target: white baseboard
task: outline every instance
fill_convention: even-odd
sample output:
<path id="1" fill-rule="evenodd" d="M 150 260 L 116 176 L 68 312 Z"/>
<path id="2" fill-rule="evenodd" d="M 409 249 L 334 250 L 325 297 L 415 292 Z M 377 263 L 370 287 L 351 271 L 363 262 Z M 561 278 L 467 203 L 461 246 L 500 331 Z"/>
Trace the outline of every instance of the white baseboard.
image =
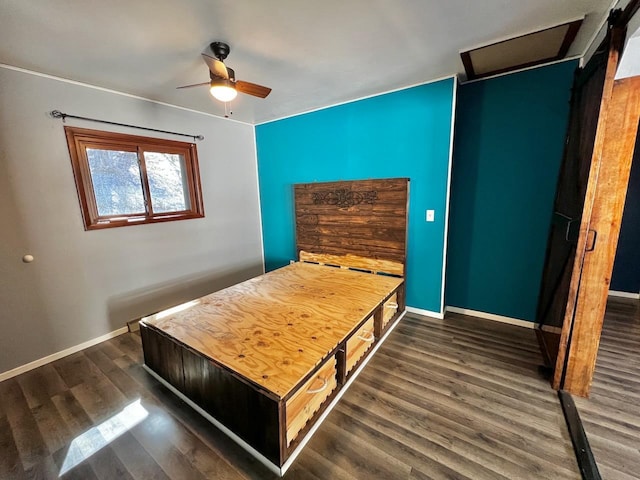
<path id="1" fill-rule="evenodd" d="M 134 320 L 127 322 L 127 327 L 129 332 L 135 332 L 140 330 L 140 326 L 139 323 L 141 319 L 136 319 L 138 320 Z"/>
<path id="2" fill-rule="evenodd" d="M 439 319 L 443 319 L 444 318 L 444 314 L 440 312 L 436 312 L 422 309 L 414 307 L 407 306 L 406 309 L 407 312 L 425 316 Z"/>
<path id="3" fill-rule="evenodd" d="M 74 346 L 34 361 L 5 372 L 0 373 L 0 382 L 11 378 L 39 367 L 87 348 L 125 333 L 129 331 L 127 326 L 126 326 L 78 345 Z"/>
<path id="4" fill-rule="evenodd" d="M 640 299 L 640 293 L 636 293 L 619 291 L 609 290 L 608 294 L 609 296 L 625 298 L 636 299 Z"/>
<path id="5" fill-rule="evenodd" d="M 450 306 L 446 306 L 445 312 L 449 312 L 473 316 L 485 319 L 532 329 L 536 328 L 537 324 L 534 322 L 499 315 L 478 311 Z"/>
<path id="6" fill-rule="evenodd" d="M 562 333 L 562 327 L 551 326 L 547 325 L 541 325 L 540 330 L 551 333 L 559 335 L 563 334 Z"/>

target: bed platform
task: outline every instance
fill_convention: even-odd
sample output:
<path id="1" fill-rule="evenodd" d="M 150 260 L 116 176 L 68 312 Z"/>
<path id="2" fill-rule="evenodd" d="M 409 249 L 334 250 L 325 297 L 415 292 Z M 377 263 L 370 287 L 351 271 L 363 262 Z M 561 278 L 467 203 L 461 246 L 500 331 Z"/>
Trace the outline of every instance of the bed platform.
<path id="1" fill-rule="evenodd" d="M 399 262 L 396 256 L 384 258 L 375 253 L 362 257 L 363 241 L 355 241 L 346 228 L 335 227 L 356 249 L 336 246 L 336 240 L 318 235 L 319 240 L 328 238 L 329 252 L 323 251 L 322 244 L 301 244 L 298 231 L 298 254 L 301 261 L 193 301 L 183 310 L 167 316 L 151 316 L 141 322 L 145 367 L 173 391 L 276 473 L 282 476 L 319 424 L 404 313 L 404 261 Z M 384 208 L 387 197 L 405 208 L 399 212 L 404 221 L 405 233 L 400 240 L 402 245 L 393 250 L 395 256 L 405 246 L 408 179 L 390 179 L 295 186 L 297 227 L 301 227 L 299 207 L 303 204 L 307 222 L 315 204 L 322 213 L 348 220 L 350 216 L 367 217 L 370 224 L 359 234 L 372 228 L 384 230 L 385 219 L 370 213 L 375 206 Z M 326 192 L 337 192 L 344 197 L 346 188 L 350 206 L 312 202 L 313 195 L 327 197 Z M 361 206 L 353 201 L 354 196 L 374 201 Z M 314 228 L 322 230 L 324 221 L 316 219 Z M 313 253 L 302 249 L 312 247 Z"/>

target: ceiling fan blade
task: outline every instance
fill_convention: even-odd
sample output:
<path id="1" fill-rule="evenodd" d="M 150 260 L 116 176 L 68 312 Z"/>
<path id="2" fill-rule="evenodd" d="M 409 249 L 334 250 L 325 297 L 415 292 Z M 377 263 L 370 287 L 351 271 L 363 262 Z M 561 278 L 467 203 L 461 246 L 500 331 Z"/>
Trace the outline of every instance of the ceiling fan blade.
<path id="1" fill-rule="evenodd" d="M 205 61 L 210 70 L 211 74 L 224 79 L 229 79 L 229 74 L 227 68 L 223 62 L 219 60 L 204 53 L 202 53 L 203 60 Z"/>
<path id="2" fill-rule="evenodd" d="M 176 87 L 176 89 L 182 89 L 195 87 L 202 86 L 206 85 L 209 86 L 211 82 L 209 81 L 207 82 L 206 82 L 195 84 L 187 85 Z"/>
<path id="3" fill-rule="evenodd" d="M 243 93 L 258 97 L 263 98 L 267 97 L 270 93 L 272 89 L 267 87 L 248 82 L 242 81 L 237 81 L 235 85 L 237 91 Z"/>

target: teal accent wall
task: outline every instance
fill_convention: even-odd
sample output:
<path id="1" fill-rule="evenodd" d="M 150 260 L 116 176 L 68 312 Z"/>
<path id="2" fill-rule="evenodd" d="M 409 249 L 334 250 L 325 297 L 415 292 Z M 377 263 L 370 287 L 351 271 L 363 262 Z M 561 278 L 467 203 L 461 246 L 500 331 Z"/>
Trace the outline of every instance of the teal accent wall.
<path id="1" fill-rule="evenodd" d="M 460 86 L 458 92 L 451 193 L 451 205 L 447 276 L 446 305 L 458 307 L 532 321 L 535 317 L 558 174 L 562 158 L 569 111 L 570 92 L 577 61 L 569 61 L 553 65 Z"/>
<path id="2" fill-rule="evenodd" d="M 449 165 L 450 135 L 455 79 L 444 80 L 256 126 L 256 137 L 265 262 L 268 271 L 285 265 L 296 256 L 293 196 L 292 184 L 298 183 L 376 178 L 410 177 L 410 195 L 407 274 L 407 305 L 436 312 L 441 312 L 441 292 L 447 182 Z M 425 209 L 436 209 L 435 221 L 426 223 Z"/>

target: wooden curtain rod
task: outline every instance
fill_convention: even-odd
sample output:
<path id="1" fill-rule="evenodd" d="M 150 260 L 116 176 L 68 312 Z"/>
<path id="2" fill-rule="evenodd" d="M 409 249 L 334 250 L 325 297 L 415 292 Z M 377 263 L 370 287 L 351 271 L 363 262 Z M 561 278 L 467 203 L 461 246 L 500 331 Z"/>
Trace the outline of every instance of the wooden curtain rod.
<path id="1" fill-rule="evenodd" d="M 58 110 L 54 110 L 49 113 L 54 118 L 59 118 L 63 120 L 63 122 L 68 118 L 84 120 L 99 123 L 132 128 L 149 131 L 169 134 L 193 138 L 194 140 L 204 140 L 204 135 L 197 135 L 187 134 L 139 126 L 108 121 L 97 119 L 73 115 L 67 114 Z"/>

